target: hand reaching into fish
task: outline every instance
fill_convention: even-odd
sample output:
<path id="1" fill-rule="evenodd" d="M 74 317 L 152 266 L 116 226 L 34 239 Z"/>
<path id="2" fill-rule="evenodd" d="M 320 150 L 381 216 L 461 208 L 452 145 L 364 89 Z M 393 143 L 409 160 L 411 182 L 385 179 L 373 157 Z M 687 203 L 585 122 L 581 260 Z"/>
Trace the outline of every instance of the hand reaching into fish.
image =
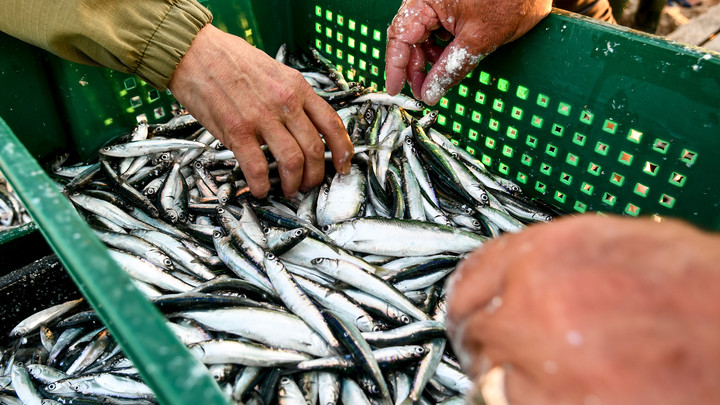
<path id="1" fill-rule="evenodd" d="M 456 349 L 471 365 L 465 369 L 477 380 L 490 369 L 497 366 L 504 370 L 507 400 L 511 405 L 574 403 L 581 404 L 720 403 L 720 370 L 717 366 L 720 356 L 720 248 L 720 236 L 702 232 L 684 223 L 669 220 L 659 224 L 647 220 L 612 217 L 605 218 L 587 215 L 529 227 L 525 232 L 508 235 L 487 243 L 457 268 L 449 298 L 448 329 Z"/>
<path id="2" fill-rule="evenodd" d="M 292 197 L 300 188 L 308 189 L 320 183 L 324 174 L 324 146 L 319 134 L 322 134 L 332 154 L 335 167 L 341 173 L 349 173 L 353 148 L 342 122 L 331 106 L 317 96 L 299 72 L 278 62 L 238 37 L 226 33 L 208 24 L 198 34 L 186 55 L 182 58 L 171 79 L 169 87 L 177 99 L 215 136 L 235 153 L 253 196 L 264 197 L 269 189 L 268 164 L 259 144 L 266 143 L 277 161 L 284 194 Z"/>
<path id="3" fill-rule="evenodd" d="M 406 79 L 415 97 L 430 105 L 435 105 L 446 92 L 468 74 L 484 56 L 495 50 L 498 46 L 517 39 L 528 31 L 550 12 L 552 0 L 457 0 L 453 1 L 431 0 L 404 0 L 388 31 L 386 84 L 387 92 L 393 95 L 401 91 Z M 444 40 L 453 39 L 444 48 L 436 43 L 437 38 Z M 424 70 L 427 62 L 434 65 L 427 74 Z"/>

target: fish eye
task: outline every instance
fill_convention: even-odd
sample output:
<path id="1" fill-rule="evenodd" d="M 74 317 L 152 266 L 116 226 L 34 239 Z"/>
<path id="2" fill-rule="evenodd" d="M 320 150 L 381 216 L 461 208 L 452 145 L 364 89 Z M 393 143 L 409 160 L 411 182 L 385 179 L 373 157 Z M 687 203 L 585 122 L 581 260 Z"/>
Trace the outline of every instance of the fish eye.
<path id="1" fill-rule="evenodd" d="M 481 198 L 481 201 L 485 202 L 489 201 L 489 196 L 488 198 L 487 194 L 482 194 L 480 200 Z"/>
<path id="2" fill-rule="evenodd" d="M 425 351 L 424 347 L 420 346 L 418 346 L 415 350 L 416 353 L 421 354 L 425 352 Z"/>
<path id="3" fill-rule="evenodd" d="M 219 231 L 214 231 L 213 233 L 213 237 L 216 238 L 221 238 L 223 236 L 221 232 Z"/>
<path id="4" fill-rule="evenodd" d="M 283 377 L 280 382 L 282 384 L 286 384 L 290 382 L 290 378 L 286 376 L 287 377 Z"/>
<path id="5" fill-rule="evenodd" d="M 297 238 L 297 236 L 301 236 L 303 233 L 302 229 L 298 229 L 294 231 L 294 234 Z"/>
<path id="6" fill-rule="evenodd" d="M 173 264 L 171 260 L 169 258 L 165 258 L 164 260 L 163 258 L 163 264 L 166 266 L 171 266 Z"/>
<path id="7" fill-rule="evenodd" d="M 372 329 L 374 332 L 378 332 L 382 330 L 379 326 L 375 325 L 375 327 L 374 325 Z"/>
<path id="8" fill-rule="evenodd" d="M 409 324 L 411 322 L 410 318 L 406 315 L 404 315 L 400 317 L 401 322 L 405 324 Z"/>
<path id="9" fill-rule="evenodd" d="M 56 389 L 57 388 L 57 384 L 55 383 L 50 383 L 47 387 L 48 390 L 52 390 L 51 391 Z"/>
<path id="10" fill-rule="evenodd" d="M 195 161 L 194 166 L 199 169 L 202 169 L 203 167 L 203 165 L 201 161 Z"/>
<path id="11" fill-rule="evenodd" d="M 107 151 L 111 150 L 111 149 L 109 146 L 107 147 L 102 148 L 102 150 Z"/>
<path id="12" fill-rule="evenodd" d="M 217 208 L 216 206 L 216 211 L 218 214 L 222 214 L 225 213 L 225 209 L 219 206 Z"/>
<path id="13" fill-rule="evenodd" d="M 275 260 L 276 256 L 271 252 L 267 252 L 266 254 L 266 258 L 269 260 Z"/>
<path id="14" fill-rule="evenodd" d="M 311 263 L 314 264 L 318 264 L 323 262 L 324 260 L 324 258 L 315 258 L 311 260 Z"/>
<path id="15" fill-rule="evenodd" d="M 330 225 L 326 225 L 322 227 L 322 231 L 324 232 L 328 232 L 330 229 Z"/>
<path id="16" fill-rule="evenodd" d="M 473 226 L 478 227 L 481 225 L 479 221 L 477 220 L 473 220 L 472 222 Z"/>

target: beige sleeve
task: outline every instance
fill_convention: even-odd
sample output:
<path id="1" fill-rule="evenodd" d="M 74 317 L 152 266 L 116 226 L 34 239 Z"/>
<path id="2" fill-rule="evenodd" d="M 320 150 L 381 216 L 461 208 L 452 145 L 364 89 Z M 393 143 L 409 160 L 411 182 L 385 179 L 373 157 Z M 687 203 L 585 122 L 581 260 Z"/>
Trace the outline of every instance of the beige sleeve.
<path id="1" fill-rule="evenodd" d="M 157 89 L 165 89 L 181 57 L 186 53 L 199 30 L 212 20 L 212 14 L 195 0 L 3 0 L 0 15 L 0 30 L 71 61 L 87 64 L 103 66 L 138 75 Z"/>

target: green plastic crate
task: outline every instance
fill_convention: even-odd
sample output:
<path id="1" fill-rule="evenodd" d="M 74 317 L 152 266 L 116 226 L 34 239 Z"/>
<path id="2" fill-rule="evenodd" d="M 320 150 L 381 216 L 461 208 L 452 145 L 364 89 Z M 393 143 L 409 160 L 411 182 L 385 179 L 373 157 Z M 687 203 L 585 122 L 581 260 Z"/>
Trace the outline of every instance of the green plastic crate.
<path id="1" fill-rule="evenodd" d="M 720 183 L 715 176 L 716 162 L 720 162 L 720 55 L 556 11 L 522 39 L 501 48 L 481 62 L 478 68 L 439 102 L 439 125 L 459 144 L 497 172 L 521 184 L 526 193 L 571 212 L 598 211 L 632 215 L 679 216 L 705 228 L 720 229 Z M 64 199 L 59 197 L 37 163 L 60 151 L 72 151 L 82 158 L 91 157 L 100 145 L 132 128 L 140 117 L 152 123 L 166 121 L 176 104 L 170 93 L 154 91 L 135 76 L 69 63 L 7 37 L 0 37 L 0 114 L 10 126 L 0 125 L 0 167 L 18 190 L 41 231 L 79 285 L 163 403 L 223 403 L 216 385 L 165 327 L 159 314 L 134 288 L 104 252 L 101 245 Z M 240 35 L 272 54 L 282 42 L 301 48 L 316 47 L 343 69 L 347 77 L 383 88 L 386 29 L 401 1 L 279 0 L 200 1 L 214 11 L 214 25 Z M 13 130 L 29 150 L 30 154 L 16 141 Z"/>

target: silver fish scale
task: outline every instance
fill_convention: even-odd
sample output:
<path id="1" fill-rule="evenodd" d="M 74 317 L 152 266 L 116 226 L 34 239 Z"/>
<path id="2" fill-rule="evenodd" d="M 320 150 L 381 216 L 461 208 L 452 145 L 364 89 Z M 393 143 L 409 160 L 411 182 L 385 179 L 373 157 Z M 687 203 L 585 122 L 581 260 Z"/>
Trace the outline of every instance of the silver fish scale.
<path id="1" fill-rule="evenodd" d="M 131 185 L 154 206 L 135 206 L 117 191 L 85 194 L 87 171 L 99 164 L 81 161 L 76 168 L 59 159 L 51 166 L 61 184 L 68 182 L 74 191 L 68 198 L 88 216 L 114 257 L 146 295 L 153 298 L 169 317 L 168 325 L 201 361 L 221 371 L 222 389 L 233 401 L 250 403 L 273 392 L 279 403 L 369 403 L 462 401 L 473 383 L 458 367 L 444 336 L 447 297 L 442 286 L 453 269 L 437 263 L 460 257 L 499 233 L 521 231 L 528 222 L 553 218 L 526 198 L 516 198 L 520 188 L 510 181 L 490 174 L 483 164 L 432 128 L 437 113 L 411 115 L 405 110 L 418 111 L 425 106 L 405 95 L 391 96 L 345 82 L 340 71 L 318 51 L 308 57 L 319 69 L 303 69 L 308 82 L 338 109 L 357 145 L 350 174 L 342 176 L 328 169 L 325 184 L 290 200 L 283 197 L 275 177 L 268 200 L 253 200 L 232 153 L 203 128 L 187 139 L 176 138 L 176 132 L 198 123 L 192 116 L 182 115 L 158 126 L 138 125 L 130 142 L 107 146 L 98 152 L 122 176 L 134 175 Z M 3 361 L 0 372 L 14 390 L 3 389 L 3 402 L 53 403 L 75 397 L 106 402 L 142 404 L 157 401 L 149 388 L 137 380 L 137 370 L 102 327 L 82 319 L 62 324 L 78 311 L 78 300 L 40 311 L 17 324 L 11 333 L 11 346 L 0 349 Z M 0 188 L 0 227 L 16 222 L 23 210 Z M 348 347 L 362 347 L 375 358 L 380 370 L 350 356 Z M 392 384 L 393 398 L 378 398 L 375 380 Z M 277 57 L 290 63 L 301 60 L 282 50 Z M 360 330 L 356 333 L 339 333 L 338 322 Z M 113 187 L 102 170 L 92 179 Z M 412 274 L 391 285 L 393 274 Z M 446 210 L 466 207 L 462 217 Z M 282 368 L 282 376 L 273 378 L 272 368 Z M 267 261 L 268 253 L 280 255 Z"/>

